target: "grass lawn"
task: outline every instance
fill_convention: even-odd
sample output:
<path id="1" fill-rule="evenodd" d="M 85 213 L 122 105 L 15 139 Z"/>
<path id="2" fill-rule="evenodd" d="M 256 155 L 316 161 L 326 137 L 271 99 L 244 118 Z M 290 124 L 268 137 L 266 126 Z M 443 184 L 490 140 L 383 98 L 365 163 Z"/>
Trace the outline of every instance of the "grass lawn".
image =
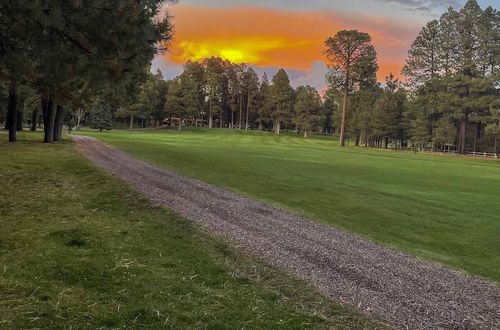
<path id="1" fill-rule="evenodd" d="M 363 235 L 388 246 L 402 250 L 430 260 L 441 262 L 500 282 L 500 161 L 413 153 L 350 148 L 340 149 L 331 137 L 317 137 L 307 140 L 295 135 L 276 136 L 270 133 L 199 129 L 190 129 L 180 133 L 175 130 L 139 131 L 81 132 L 96 137 L 140 158 L 173 170 L 294 211 L 322 222 Z"/>
<path id="2" fill-rule="evenodd" d="M 232 248 L 197 225 L 168 210 L 152 206 L 129 186 L 92 165 L 74 150 L 71 141 L 47 146 L 39 142 L 42 134 L 20 133 L 20 143 L 6 144 L 6 134 L 0 133 L 0 328 L 15 329 L 37 328 L 42 329 L 151 328 L 199 329 L 286 328 L 383 328 L 352 309 L 326 299 L 305 283 Z M 152 135 L 153 140 L 177 143 L 177 135 Z M 160 143 L 158 147 L 168 159 L 169 149 Z M 106 134 L 114 140 L 124 133 Z M 195 140 L 204 137 L 198 133 L 192 133 Z"/>

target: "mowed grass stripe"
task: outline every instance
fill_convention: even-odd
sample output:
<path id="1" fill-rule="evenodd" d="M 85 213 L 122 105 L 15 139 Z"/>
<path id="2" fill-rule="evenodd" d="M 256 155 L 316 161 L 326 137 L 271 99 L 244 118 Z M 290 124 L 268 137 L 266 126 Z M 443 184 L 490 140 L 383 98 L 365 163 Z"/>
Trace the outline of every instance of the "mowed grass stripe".
<path id="1" fill-rule="evenodd" d="M 352 308 L 343 306 L 324 297 L 308 284 L 245 254 L 206 232 L 197 225 L 166 209 L 154 207 L 131 187 L 94 166 L 77 153 L 69 141 L 50 145 L 40 144 L 41 134 L 20 133 L 20 143 L 6 144 L 4 134 L 0 134 L 0 169 L 0 329 L 38 328 L 49 329 L 73 328 L 78 329 L 114 328 L 233 329 L 239 328 L 280 329 L 326 328 L 333 329 L 380 329 L 385 327 L 361 315 Z"/>
<path id="2" fill-rule="evenodd" d="M 339 149 L 334 138 L 319 136 L 305 141 L 299 134 L 286 134 L 278 137 L 268 132 L 195 129 L 188 129 L 180 133 L 175 130 L 141 131 L 114 131 L 106 133 L 81 132 L 94 136 L 144 160 L 275 205 L 283 207 L 321 222 L 360 234 L 392 247 L 472 273 L 500 281 L 500 204 L 500 161 L 490 160 L 355 148 Z"/>

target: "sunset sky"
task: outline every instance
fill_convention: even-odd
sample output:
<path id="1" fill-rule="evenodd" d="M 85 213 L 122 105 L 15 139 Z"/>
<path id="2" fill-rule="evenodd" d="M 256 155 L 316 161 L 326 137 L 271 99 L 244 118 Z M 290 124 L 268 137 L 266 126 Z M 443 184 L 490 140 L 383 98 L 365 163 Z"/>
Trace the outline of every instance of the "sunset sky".
<path id="1" fill-rule="evenodd" d="M 218 56 L 237 63 L 244 62 L 252 65 L 260 75 L 266 71 L 270 78 L 281 67 L 285 68 L 290 75 L 294 86 L 308 84 L 318 88 L 324 87 L 326 67 L 323 52 L 323 42 L 338 31 L 344 29 L 356 29 L 370 33 L 378 53 L 378 62 L 380 67 L 379 80 L 383 80 L 388 73 L 400 74 L 408 49 L 421 27 L 428 21 L 438 17 L 450 6 L 460 8 L 465 1 L 451 0 L 263 0 L 181 0 L 179 4 L 168 6 L 168 12 L 175 26 L 174 37 L 169 52 L 156 58 L 153 63 L 153 70 L 160 69 L 167 78 L 172 78 L 182 72 L 182 64 L 189 59 L 195 60 L 211 56 Z M 489 5 L 495 6 L 493 0 L 479 0 L 481 7 Z"/>

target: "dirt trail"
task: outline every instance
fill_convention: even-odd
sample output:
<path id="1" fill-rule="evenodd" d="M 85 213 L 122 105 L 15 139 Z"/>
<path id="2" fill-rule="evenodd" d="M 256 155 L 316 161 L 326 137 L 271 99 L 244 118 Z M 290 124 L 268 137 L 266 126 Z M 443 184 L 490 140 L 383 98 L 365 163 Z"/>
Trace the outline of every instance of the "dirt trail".
<path id="1" fill-rule="evenodd" d="M 199 221 L 216 233 L 225 236 L 234 244 L 252 254 L 256 255 L 309 281 L 330 297 L 355 306 L 362 312 L 373 315 L 399 327 L 413 329 L 500 329 L 500 288 L 485 280 L 457 272 L 449 269 L 381 246 L 352 234 L 310 220 L 214 186 L 147 163 L 108 146 L 91 137 L 73 136 L 78 150 L 93 162 L 132 184 L 156 203 L 172 209 L 190 219 Z"/>

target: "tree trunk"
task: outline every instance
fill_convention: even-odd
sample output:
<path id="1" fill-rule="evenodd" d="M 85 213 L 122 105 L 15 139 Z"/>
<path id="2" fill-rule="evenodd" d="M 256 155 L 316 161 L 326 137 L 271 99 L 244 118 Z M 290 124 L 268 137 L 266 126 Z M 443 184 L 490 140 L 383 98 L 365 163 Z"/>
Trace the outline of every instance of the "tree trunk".
<path id="1" fill-rule="evenodd" d="M 238 129 L 241 130 L 242 120 L 242 115 L 243 101 L 243 97 L 241 93 L 240 96 L 240 105 L 239 118 L 239 122 Z"/>
<path id="2" fill-rule="evenodd" d="M 308 131 L 306 130 L 304 130 L 304 138 L 307 139 L 308 139 Z"/>
<path id="3" fill-rule="evenodd" d="M 249 115 L 250 107 L 251 97 L 250 92 L 248 93 L 247 102 L 246 117 L 245 126 L 245 130 L 248 130 L 249 126 Z"/>
<path id="4" fill-rule="evenodd" d="M 343 103 L 341 121 L 340 134 L 340 138 L 339 143 L 341 147 L 345 147 L 345 138 L 346 124 L 347 110 L 348 102 L 349 84 L 349 80 L 350 78 L 349 73 L 349 69 L 346 70 L 346 75 L 344 84 L 344 88 Z"/>
<path id="5" fill-rule="evenodd" d="M 38 112 L 37 108 L 36 110 L 33 110 L 31 122 L 31 131 L 36 131 L 37 127 Z"/>
<path id="6" fill-rule="evenodd" d="M 275 133 L 278 135 L 280 135 L 281 125 L 281 121 L 279 120 L 278 119 L 275 123 Z"/>
<path id="7" fill-rule="evenodd" d="M 477 141 L 480 136 L 480 123 L 475 123 L 474 128 L 473 145 L 473 152 L 476 152 L 477 150 Z"/>
<path id="8" fill-rule="evenodd" d="M 212 102 L 210 99 L 209 104 L 209 128 L 213 128 L 213 124 L 212 111 Z"/>
<path id="9" fill-rule="evenodd" d="M 222 128 L 223 128 L 223 114 L 222 105 L 221 107 L 220 113 L 220 117 L 219 121 L 220 119 L 219 127 Z"/>
<path id="10" fill-rule="evenodd" d="M 17 142 L 17 120 L 18 118 L 17 113 L 18 99 L 17 90 L 17 86 L 15 82 L 11 81 L 10 87 L 9 91 L 8 102 L 7 116 L 6 125 L 9 131 L 9 142 Z"/>
<path id="11" fill-rule="evenodd" d="M 16 115 L 16 130 L 19 131 L 23 131 L 24 110 L 24 102 L 20 102 L 19 98 L 18 96 L 17 101 L 18 101 Z"/>
<path id="12" fill-rule="evenodd" d="M 465 154 L 466 152 L 466 137 L 467 119 L 465 118 L 461 120 L 460 125 L 460 132 L 459 137 L 460 135 L 459 149 L 459 153 L 461 154 Z"/>
<path id="13" fill-rule="evenodd" d="M 63 106 L 59 105 L 57 107 L 54 124 L 53 141 L 56 142 L 60 140 L 61 139 L 62 131 L 63 126 L 65 117 L 65 110 Z"/>
<path id="14" fill-rule="evenodd" d="M 183 120 L 181 116 L 178 128 L 178 131 L 181 132 L 182 130 L 182 124 Z"/>
<path id="15" fill-rule="evenodd" d="M 44 143 L 52 143 L 54 142 L 53 138 L 55 119 L 57 107 L 57 102 L 53 98 L 49 96 L 47 100 L 44 101 L 42 97 L 42 103 L 45 103 L 45 105 L 46 106 L 42 105 L 43 109 L 44 123 Z"/>
<path id="16" fill-rule="evenodd" d="M 38 124 L 37 126 L 39 127 L 36 127 L 40 129 L 42 128 L 43 120 L 43 112 L 37 111 L 39 112 L 38 115 Z"/>

